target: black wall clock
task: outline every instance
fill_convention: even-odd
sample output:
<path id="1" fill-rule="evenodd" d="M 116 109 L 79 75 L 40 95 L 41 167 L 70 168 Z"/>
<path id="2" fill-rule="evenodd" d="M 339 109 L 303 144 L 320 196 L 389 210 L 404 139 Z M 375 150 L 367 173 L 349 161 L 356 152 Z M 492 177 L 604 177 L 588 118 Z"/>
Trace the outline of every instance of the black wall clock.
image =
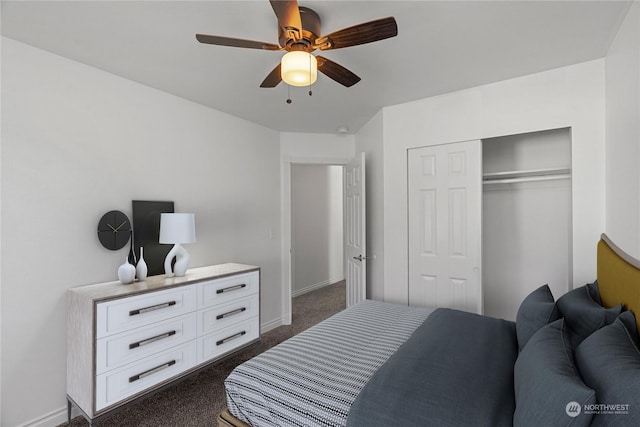
<path id="1" fill-rule="evenodd" d="M 104 247 L 111 250 L 117 250 L 123 248 L 129 241 L 131 234 L 131 224 L 128 218 L 122 211 L 112 210 L 103 215 L 98 224 L 97 232 L 99 240 Z"/>

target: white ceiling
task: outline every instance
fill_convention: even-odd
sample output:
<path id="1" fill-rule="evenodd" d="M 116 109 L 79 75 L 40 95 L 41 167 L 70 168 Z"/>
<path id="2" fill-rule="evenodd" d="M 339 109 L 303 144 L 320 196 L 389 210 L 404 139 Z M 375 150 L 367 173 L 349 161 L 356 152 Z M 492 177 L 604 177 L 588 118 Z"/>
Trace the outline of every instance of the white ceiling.
<path id="1" fill-rule="evenodd" d="M 291 88 L 292 104 L 287 104 L 288 88 L 283 82 L 274 89 L 259 88 L 261 81 L 279 62 L 282 52 L 233 48 L 199 44 L 194 33 L 214 34 L 277 43 L 277 21 L 268 1 L 2 1 L 1 5 L 2 35 L 280 131 L 324 133 L 334 133 L 343 125 L 353 134 L 383 107 L 603 57 L 630 5 L 628 1 L 301 1 L 300 5 L 314 9 L 321 17 L 323 34 L 382 17 L 395 16 L 399 30 L 399 36 L 371 44 L 324 52 L 324 56 L 346 67 L 361 77 L 362 81 L 348 89 L 321 75 L 313 86 L 313 97 L 308 97 L 306 88 Z"/>

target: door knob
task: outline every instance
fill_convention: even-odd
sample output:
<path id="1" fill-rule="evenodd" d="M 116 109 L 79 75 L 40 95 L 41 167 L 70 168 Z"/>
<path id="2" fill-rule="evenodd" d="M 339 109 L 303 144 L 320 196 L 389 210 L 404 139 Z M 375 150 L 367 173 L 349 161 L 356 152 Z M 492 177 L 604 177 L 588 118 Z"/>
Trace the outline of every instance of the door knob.
<path id="1" fill-rule="evenodd" d="M 364 258 L 361 254 L 356 257 L 353 257 L 353 259 L 361 261 L 372 258 L 368 256 L 364 256 Z"/>

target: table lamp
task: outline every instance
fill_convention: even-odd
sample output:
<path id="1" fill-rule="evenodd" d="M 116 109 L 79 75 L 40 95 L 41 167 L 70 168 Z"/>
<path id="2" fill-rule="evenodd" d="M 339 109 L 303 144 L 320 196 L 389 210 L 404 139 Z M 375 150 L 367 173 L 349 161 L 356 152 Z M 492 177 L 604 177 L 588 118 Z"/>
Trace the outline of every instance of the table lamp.
<path id="1" fill-rule="evenodd" d="M 165 271 L 167 277 L 180 277 L 185 275 L 190 259 L 188 252 L 181 246 L 183 244 L 196 242 L 195 231 L 195 219 L 193 213 L 161 213 L 160 223 L 159 244 L 175 244 L 166 256 L 164 265 Z M 176 260 L 172 271 L 172 261 L 175 256 Z"/>

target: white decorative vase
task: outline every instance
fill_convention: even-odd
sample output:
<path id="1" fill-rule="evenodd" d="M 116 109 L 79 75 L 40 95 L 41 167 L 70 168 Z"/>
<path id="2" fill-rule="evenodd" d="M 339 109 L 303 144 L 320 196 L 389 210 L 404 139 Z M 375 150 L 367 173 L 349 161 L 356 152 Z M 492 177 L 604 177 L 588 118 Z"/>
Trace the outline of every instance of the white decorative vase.
<path id="1" fill-rule="evenodd" d="M 120 281 L 124 284 L 129 284 L 134 282 L 136 273 L 136 268 L 131 264 L 129 262 L 127 257 L 125 257 L 125 261 L 118 269 L 118 277 Z"/>
<path id="2" fill-rule="evenodd" d="M 139 281 L 143 281 L 147 278 L 148 268 L 143 256 L 143 247 L 140 247 L 140 257 L 135 269 L 136 271 L 136 275 Z"/>

